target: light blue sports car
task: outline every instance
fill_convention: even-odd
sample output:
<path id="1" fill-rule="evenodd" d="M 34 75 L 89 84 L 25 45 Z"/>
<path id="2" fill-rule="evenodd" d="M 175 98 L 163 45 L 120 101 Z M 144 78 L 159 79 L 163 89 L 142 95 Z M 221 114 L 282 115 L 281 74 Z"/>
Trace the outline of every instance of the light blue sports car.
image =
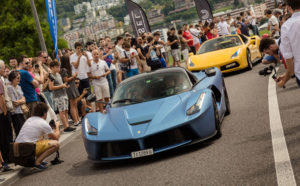
<path id="1" fill-rule="evenodd" d="M 106 114 L 96 113 L 90 113 L 83 119 L 82 128 L 84 143 L 88 155 L 88 159 L 96 161 L 107 161 L 137 158 L 151 155 L 186 145 L 202 141 L 212 137 L 221 138 L 221 129 L 220 125 L 225 115 L 230 114 L 230 107 L 227 93 L 221 71 L 216 68 L 212 68 L 197 72 L 192 73 L 183 68 L 178 67 L 161 69 L 150 73 L 141 74 L 123 81 L 118 87 L 114 94 L 112 101 L 106 107 Z"/>

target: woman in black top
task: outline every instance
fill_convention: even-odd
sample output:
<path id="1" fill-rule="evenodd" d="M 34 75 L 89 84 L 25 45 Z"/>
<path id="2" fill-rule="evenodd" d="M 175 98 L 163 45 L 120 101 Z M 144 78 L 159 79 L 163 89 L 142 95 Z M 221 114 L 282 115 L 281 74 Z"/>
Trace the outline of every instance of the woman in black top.
<path id="1" fill-rule="evenodd" d="M 78 111 L 77 106 L 77 99 L 80 95 L 78 90 L 75 85 L 75 78 L 76 78 L 78 73 L 77 72 L 72 75 L 71 67 L 70 62 L 69 56 L 62 56 L 61 59 L 61 71 L 60 73 L 62 77 L 64 83 L 68 83 L 69 87 L 67 90 L 66 89 L 70 104 L 70 112 L 72 116 L 73 122 L 74 120 L 74 125 L 76 126 L 80 124 Z"/>

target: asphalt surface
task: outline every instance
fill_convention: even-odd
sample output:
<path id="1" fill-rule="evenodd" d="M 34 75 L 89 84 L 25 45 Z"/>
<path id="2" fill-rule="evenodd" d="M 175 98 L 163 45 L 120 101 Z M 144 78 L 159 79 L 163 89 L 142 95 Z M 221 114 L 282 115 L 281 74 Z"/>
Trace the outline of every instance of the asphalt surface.
<path id="1" fill-rule="evenodd" d="M 225 82 L 227 87 L 231 105 L 232 113 L 224 119 L 222 127 L 223 136 L 217 140 L 212 140 L 199 144 L 178 149 L 153 156 L 133 160 L 99 164 L 95 164 L 87 160 L 87 156 L 83 144 L 81 135 L 79 134 L 67 145 L 61 149 L 61 156 L 65 163 L 58 165 L 49 167 L 49 169 L 43 172 L 33 173 L 28 170 L 22 171 L 23 177 L 11 185 L 28 185 L 32 186 L 61 185 L 273 185 L 277 185 L 276 175 L 270 130 L 268 106 L 268 77 L 258 76 L 258 71 L 264 67 L 260 63 L 251 71 L 245 71 L 238 73 L 231 74 L 225 77 Z M 300 172 L 300 149 L 297 142 L 300 141 L 299 124 L 300 102 L 299 89 L 295 88 L 296 84 L 291 81 L 288 84 L 286 89 L 278 89 L 278 95 L 280 111 L 285 134 L 293 168 L 295 173 L 296 181 L 299 182 Z"/>

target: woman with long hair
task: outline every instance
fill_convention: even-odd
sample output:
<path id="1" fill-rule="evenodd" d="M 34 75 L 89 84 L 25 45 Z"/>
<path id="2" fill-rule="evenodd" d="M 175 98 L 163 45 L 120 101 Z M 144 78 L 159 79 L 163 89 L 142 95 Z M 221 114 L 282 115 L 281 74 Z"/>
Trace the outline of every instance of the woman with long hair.
<path id="1" fill-rule="evenodd" d="M 77 99 L 80 95 L 78 90 L 75 85 L 75 80 L 77 76 L 77 72 L 72 75 L 70 60 L 69 56 L 62 56 L 61 59 L 61 71 L 60 73 L 62 77 L 64 83 L 68 83 L 69 87 L 68 89 L 67 87 L 67 94 L 69 99 L 70 105 L 70 111 L 72 118 L 74 122 L 74 126 L 78 126 L 80 124 L 78 111 L 77 106 Z"/>

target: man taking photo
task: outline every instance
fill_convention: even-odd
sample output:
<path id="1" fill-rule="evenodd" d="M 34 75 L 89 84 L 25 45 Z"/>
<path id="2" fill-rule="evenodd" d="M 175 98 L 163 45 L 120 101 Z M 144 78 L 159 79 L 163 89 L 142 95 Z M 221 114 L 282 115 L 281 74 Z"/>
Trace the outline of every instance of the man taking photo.
<path id="1" fill-rule="evenodd" d="M 38 170 L 43 170 L 47 169 L 47 162 L 43 162 L 43 160 L 52 154 L 59 150 L 59 143 L 58 141 L 60 136 L 59 125 L 57 122 L 54 131 L 46 121 L 48 109 L 48 107 L 45 103 L 39 102 L 34 109 L 32 115 L 24 124 L 18 136 L 17 135 L 16 143 L 36 143 L 36 155 L 35 168 L 40 169 Z M 44 139 L 40 140 L 43 135 L 48 135 L 48 140 Z"/>

